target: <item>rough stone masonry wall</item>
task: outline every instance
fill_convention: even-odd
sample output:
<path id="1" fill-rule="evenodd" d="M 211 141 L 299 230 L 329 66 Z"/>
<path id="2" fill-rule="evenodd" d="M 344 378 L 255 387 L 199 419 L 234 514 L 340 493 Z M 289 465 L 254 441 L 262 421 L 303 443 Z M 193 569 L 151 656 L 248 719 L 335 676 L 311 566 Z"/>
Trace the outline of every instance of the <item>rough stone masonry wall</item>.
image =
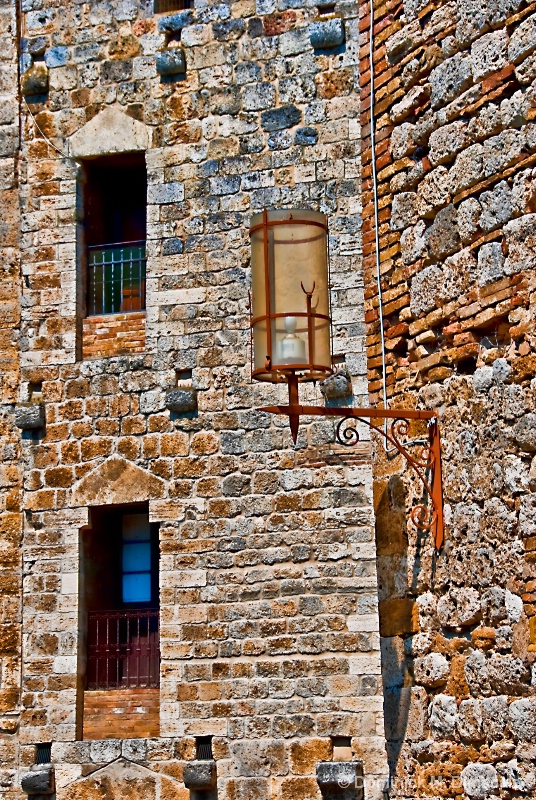
<path id="1" fill-rule="evenodd" d="M 22 529 L 20 451 L 20 432 L 15 428 L 11 411 L 17 399 L 20 378 L 17 328 L 20 322 L 19 193 L 19 140 L 17 74 L 17 19 L 14 3 L 0 3 L 0 288 L 0 561 L 0 782 L 2 795 L 9 798 L 18 795 L 17 776 L 18 750 L 16 736 L 20 703 L 21 660 L 21 593 L 22 585 L 20 547 Z"/>
<path id="2" fill-rule="evenodd" d="M 536 793 L 536 687 L 534 665 L 536 646 L 536 501 L 535 375 L 536 369 L 536 219 L 534 169 L 536 162 L 536 5 L 525 1 L 374 2 L 374 45 L 376 153 L 383 321 L 386 344 L 386 389 L 391 405 L 438 408 L 441 414 L 446 535 L 444 550 L 434 556 L 429 538 L 405 527 L 404 493 L 388 459 L 378 460 L 376 491 L 380 605 L 389 597 L 389 617 L 381 613 L 389 745 L 394 797 L 533 797 Z M 370 6 L 364 1 L 360 7 L 363 158 L 364 252 L 370 401 L 381 402 L 382 388 L 379 299 L 374 284 L 376 269 L 370 114 Z"/>
<path id="3" fill-rule="evenodd" d="M 21 379 L 16 400 L 27 401 L 40 388 L 46 412 L 46 429 L 20 441 L 25 477 L 23 691 L 19 736 L 24 770 L 33 758 L 35 742 L 51 742 L 64 797 L 74 796 L 68 782 L 117 757 L 119 743 L 70 745 L 80 738 L 84 656 L 79 637 L 79 531 L 88 524 L 90 506 L 147 499 L 152 520 L 160 523 L 161 647 L 160 740 L 148 748 L 173 754 L 177 739 L 209 734 L 218 738 L 220 799 L 319 798 L 315 762 L 331 756 L 330 734 L 352 736 L 354 758 L 363 758 L 369 798 L 380 797 L 386 770 L 380 669 L 370 456 L 366 442 L 353 460 L 330 448 L 334 427 L 319 421 L 301 429 L 298 456 L 292 449 L 286 423 L 255 412 L 256 407 L 284 397 L 282 392 L 251 384 L 248 357 L 249 219 L 264 206 L 306 206 L 330 213 L 336 351 L 353 376 L 355 402 L 361 405 L 367 389 L 360 261 L 360 171 L 357 4 L 347 1 L 338 7 L 346 32 L 346 45 L 323 52 L 313 50 L 309 29 L 318 12 L 313 2 L 232 0 L 216 4 L 199 0 L 178 26 L 187 70 L 180 80 L 161 79 L 156 70 L 157 56 L 166 49 L 167 34 L 145 6 L 132 0 L 91 3 L 27 0 L 21 19 L 22 79 L 29 107 L 23 106 L 22 183 Z M 124 115 L 120 129 L 134 120 L 146 130 L 148 179 L 146 351 L 121 357 L 80 359 L 80 278 L 76 236 L 80 234 L 79 167 L 68 155 L 72 138 L 109 107 Z M 190 370 L 198 412 L 169 415 L 164 396 Z M 128 761 L 150 761 L 144 742 L 125 745 Z M 175 764 L 169 798 L 184 796 L 179 765 Z M 48 92 L 36 97 L 27 90 L 48 81 Z M 320 402 L 319 390 L 304 389 L 303 398 Z"/>

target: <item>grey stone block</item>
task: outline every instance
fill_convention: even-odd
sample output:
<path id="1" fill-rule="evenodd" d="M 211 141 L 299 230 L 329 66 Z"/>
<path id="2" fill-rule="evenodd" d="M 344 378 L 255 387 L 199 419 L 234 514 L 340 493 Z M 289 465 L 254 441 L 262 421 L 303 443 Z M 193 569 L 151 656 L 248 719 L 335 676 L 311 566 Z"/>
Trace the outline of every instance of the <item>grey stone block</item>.
<path id="1" fill-rule="evenodd" d="M 196 410 L 197 406 L 197 392 L 193 389 L 173 389 L 166 392 L 165 402 L 166 408 L 175 413 L 186 413 Z"/>
<path id="2" fill-rule="evenodd" d="M 27 53 L 22 53 L 19 60 L 20 66 L 20 71 L 22 75 L 29 71 L 32 67 L 34 63 L 33 59 L 31 54 Z"/>
<path id="3" fill-rule="evenodd" d="M 214 787 L 216 783 L 217 774 L 216 763 L 214 760 L 208 760 L 206 761 L 197 761 L 189 762 L 184 765 L 183 779 L 186 787 L 191 790 L 208 790 Z"/>
<path id="4" fill-rule="evenodd" d="M 15 408 L 15 422 L 16 426 L 23 430 L 33 430 L 42 428 L 45 424 L 45 408 L 43 403 L 20 403 Z"/>
<path id="5" fill-rule="evenodd" d="M 185 74 L 186 70 L 186 63 L 184 53 L 181 48 L 172 48 L 158 54 L 156 60 L 156 68 L 158 73 L 162 76 L 172 76 Z"/>
<path id="6" fill-rule="evenodd" d="M 29 39 L 27 43 L 27 51 L 34 57 L 39 57 L 43 56 L 45 52 L 48 45 L 48 37 L 40 36 Z"/>
<path id="7" fill-rule="evenodd" d="M 63 66 L 67 64 L 70 58 L 69 48 L 65 46 L 56 46 L 58 47 L 50 48 L 45 54 L 45 63 L 50 68 L 54 68 Z"/>
<path id="8" fill-rule="evenodd" d="M 181 239 L 177 238 L 169 238 L 164 241 L 162 248 L 162 255 L 175 255 L 183 253 L 183 243 Z"/>
<path id="9" fill-rule="evenodd" d="M 275 109 L 271 109 L 266 111 L 261 114 L 261 124 L 263 129 L 268 132 L 281 130 L 292 127 L 301 121 L 301 112 L 295 105 L 288 105 Z"/>
<path id="10" fill-rule="evenodd" d="M 304 146 L 308 146 L 315 145 L 318 140 L 318 133 L 315 127 L 301 127 L 296 130 L 294 138 L 294 144 Z"/>
<path id="11" fill-rule="evenodd" d="M 362 780 L 362 762 L 358 761 L 353 762 L 318 762 L 316 769 L 316 777 L 320 788 L 327 787 L 333 788 L 338 787 L 342 790 L 354 786 L 358 786 Z"/>
<path id="12" fill-rule="evenodd" d="M 314 49 L 328 49 L 340 46 L 345 42 L 345 32 L 343 20 L 339 18 L 332 18 L 332 19 L 317 21 L 312 23 L 310 27 L 310 42 Z"/>
<path id="13" fill-rule="evenodd" d="M 21 776 L 21 789 L 31 797 L 37 795 L 45 796 L 52 795 L 55 790 L 55 785 L 54 768 L 51 764 L 35 765 L 31 771 Z"/>
<path id="14" fill-rule="evenodd" d="M 177 13 L 161 18 L 158 23 L 158 30 L 162 33 L 176 33 L 180 31 L 185 27 L 189 25 L 193 22 L 193 14 L 192 10 L 184 10 Z"/>

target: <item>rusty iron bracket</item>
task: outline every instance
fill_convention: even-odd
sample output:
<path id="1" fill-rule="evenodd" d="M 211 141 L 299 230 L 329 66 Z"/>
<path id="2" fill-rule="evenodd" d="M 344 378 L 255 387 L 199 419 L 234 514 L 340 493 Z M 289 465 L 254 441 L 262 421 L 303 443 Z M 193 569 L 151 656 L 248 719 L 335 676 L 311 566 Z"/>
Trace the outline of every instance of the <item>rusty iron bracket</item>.
<path id="1" fill-rule="evenodd" d="M 434 410 L 365 408 L 306 406 L 298 404 L 298 390 L 297 381 L 289 381 L 289 405 L 263 407 L 258 410 L 269 413 L 288 416 L 293 439 L 296 443 L 300 416 L 343 417 L 336 427 L 336 439 L 342 445 L 350 447 L 356 445 L 360 440 L 359 432 L 351 420 L 357 420 L 369 426 L 371 430 L 383 436 L 405 459 L 420 481 L 429 499 L 429 505 L 421 504 L 415 506 L 410 513 L 411 520 L 418 529 L 432 532 L 436 549 L 440 549 L 444 540 L 444 523 L 440 433 L 438 412 Z M 428 444 L 420 444 L 414 456 L 407 449 L 412 443 L 399 439 L 408 435 L 410 420 L 428 420 Z M 391 424 L 385 428 L 373 424 L 373 419 L 392 420 Z"/>

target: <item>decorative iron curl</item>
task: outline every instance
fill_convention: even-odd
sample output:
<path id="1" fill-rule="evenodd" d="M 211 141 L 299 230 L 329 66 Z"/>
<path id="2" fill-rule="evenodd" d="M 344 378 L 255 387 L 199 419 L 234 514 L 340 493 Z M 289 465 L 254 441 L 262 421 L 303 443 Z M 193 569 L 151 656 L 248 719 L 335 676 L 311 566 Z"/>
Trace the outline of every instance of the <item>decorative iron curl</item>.
<path id="1" fill-rule="evenodd" d="M 361 440 L 359 432 L 354 421 L 354 417 L 345 417 L 336 425 L 336 440 L 342 445 L 346 447 L 356 446 Z"/>
<path id="2" fill-rule="evenodd" d="M 421 504 L 414 506 L 410 513 L 410 519 L 418 530 L 427 531 L 431 530 L 437 520 L 438 514 L 434 504 L 432 488 L 430 483 L 426 476 L 426 471 L 436 469 L 435 457 L 431 446 L 422 445 L 418 448 L 416 457 L 409 453 L 407 447 L 409 443 L 404 443 L 400 438 L 408 435 L 410 427 L 410 421 L 404 418 L 397 418 L 391 424 L 388 431 L 379 426 L 374 425 L 371 421 L 363 417 L 351 416 L 342 418 L 336 427 L 336 441 L 347 448 L 357 445 L 361 440 L 356 424 L 357 420 L 367 425 L 374 431 L 384 437 L 387 442 L 394 446 L 405 459 L 420 481 L 432 503 L 431 507 Z"/>
<path id="3" fill-rule="evenodd" d="M 427 506 L 421 504 L 414 507 L 413 508 L 410 513 L 410 518 L 414 525 L 420 530 L 427 531 L 431 529 L 437 518 L 437 514 L 435 510 Z"/>
<path id="4" fill-rule="evenodd" d="M 419 445 L 415 451 L 415 455 L 410 455 L 407 447 L 411 446 L 411 442 L 402 442 L 400 437 L 406 437 L 409 432 L 410 425 L 409 420 L 403 419 L 395 419 L 390 426 L 390 433 L 393 442 L 400 453 L 407 459 L 411 466 L 418 467 L 424 470 L 433 469 L 435 461 L 435 457 L 431 446 L 427 445 Z"/>

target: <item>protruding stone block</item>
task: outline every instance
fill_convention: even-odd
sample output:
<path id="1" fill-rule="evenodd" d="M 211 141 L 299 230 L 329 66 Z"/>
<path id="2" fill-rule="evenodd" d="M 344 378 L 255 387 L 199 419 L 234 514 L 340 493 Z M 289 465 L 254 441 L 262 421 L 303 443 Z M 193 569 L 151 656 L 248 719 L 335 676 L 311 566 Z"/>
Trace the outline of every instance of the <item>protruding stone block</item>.
<path id="1" fill-rule="evenodd" d="M 345 369 L 337 370 L 337 371 L 319 384 L 320 391 L 327 400 L 331 400 L 347 398 L 352 396 L 352 387 L 351 378 L 349 374 Z"/>
<path id="2" fill-rule="evenodd" d="M 186 73 L 186 63 L 184 53 L 181 48 L 173 48 L 162 52 L 157 55 L 156 64 L 157 73 L 165 77 L 180 75 Z"/>
<path id="3" fill-rule="evenodd" d="M 45 424 L 45 408 L 43 403 L 20 403 L 15 408 L 15 425 L 22 430 L 33 430 L 43 428 Z"/>
<path id="4" fill-rule="evenodd" d="M 184 10 L 177 13 L 161 18 L 158 23 L 158 29 L 160 33 L 177 33 L 187 26 L 191 24 L 193 20 L 193 14 L 192 10 Z"/>
<path id="5" fill-rule="evenodd" d="M 47 66 L 42 62 L 34 64 L 31 68 L 26 71 L 22 77 L 21 86 L 21 91 L 24 97 L 47 94 L 49 86 L 49 75 Z"/>
<path id="6" fill-rule="evenodd" d="M 331 798 L 336 793 L 352 789 L 356 790 L 356 797 L 360 797 L 363 787 L 363 767 L 361 761 L 341 762 L 327 761 L 318 763 L 316 769 L 317 782 L 322 792 L 327 790 Z"/>
<path id="7" fill-rule="evenodd" d="M 328 49 L 340 46 L 345 42 L 345 32 L 343 20 L 339 18 L 330 19 L 317 21 L 311 24 L 310 29 L 310 42 L 314 49 Z"/>
<path id="8" fill-rule="evenodd" d="M 217 772 L 215 760 L 207 760 L 205 761 L 194 761 L 186 763 L 184 767 L 183 778 L 185 786 L 190 790 L 203 791 L 212 789 L 216 784 Z"/>
<path id="9" fill-rule="evenodd" d="M 173 389 L 166 392 L 165 403 L 166 407 L 172 412 L 177 413 L 185 413 L 195 411 L 197 408 L 197 392 L 193 389 Z"/>
<path id="10" fill-rule="evenodd" d="M 294 138 L 294 142 L 296 145 L 307 146 L 311 146 L 316 144 L 318 140 L 318 132 L 316 128 L 312 127 L 301 127 L 296 130 Z"/>
<path id="11" fill-rule="evenodd" d="M 23 775 L 21 779 L 21 789 L 31 797 L 36 796 L 48 796 L 54 794 L 55 788 L 54 768 L 52 764 L 43 764 L 32 767 L 31 771 Z"/>

